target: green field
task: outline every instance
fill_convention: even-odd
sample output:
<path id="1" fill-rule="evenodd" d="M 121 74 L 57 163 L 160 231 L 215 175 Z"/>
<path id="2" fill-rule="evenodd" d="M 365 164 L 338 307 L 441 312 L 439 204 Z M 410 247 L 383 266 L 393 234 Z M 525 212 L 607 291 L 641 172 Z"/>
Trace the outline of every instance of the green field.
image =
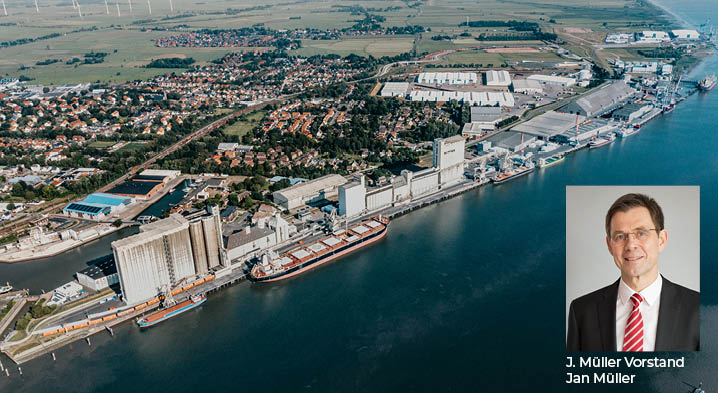
<path id="1" fill-rule="evenodd" d="M 362 18 L 361 14 L 352 15 L 344 6 L 375 8 L 400 7 L 394 10 L 371 11 L 386 18 L 384 26 L 422 25 L 430 30 L 417 37 L 417 53 L 472 46 L 485 46 L 491 43 L 460 41 L 434 41 L 430 38 L 436 34 L 457 35 L 465 31 L 473 36 L 485 31 L 500 32 L 505 28 L 468 28 L 459 25 L 469 20 L 525 20 L 539 23 L 543 30 L 557 32 L 579 54 L 592 54 L 593 50 L 587 42 L 600 40 L 605 31 L 630 29 L 639 30 L 650 24 L 654 30 L 667 27 L 665 18 L 658 10 L 643 0 L 599 0 L 591 2 L 578 2 L 574 0 L 536 0 L 528 2 L 516 0 L 482 0 L 480 7 L 472 0 L 445 2 L 430 0 L 410 9 L 404 1 L 344 1 L 328 2 L 311 0 L 295 2 L 280 0 L 236 2 L 226 1 L 197 2 L 186 0 L 174 0 L 174 13 L 169 12 L 169 2 L 153 2 L 151 16 L 145 3 L 135 1 L 132 14 L 126 2 L 119 2 L 121 15 L 111 5 L 108 15 L 102 2 L 88 3 L 82 6 L 83 19 L 67 0 L 49 0 L 40 2 L 40 14 L 29 3 L 7 2 L 9 16 L 0 18 L 0 42 L 40 36 L 56 32 L 66 34 L 56 38 L 0 49 L 0 76 L 16 77 L 23 75 L 36 79 L 33 83 L 44 84 L 103 81 L 119 82 L 150 77 L 179 70 L 141 68 L 156 57 L 192 57 L 200 63 L 219 57 L 238 48 L 156 48 L 152 39 L 200 28 L 237 28 L 260 24 L 273 29 L 314 28 L 346 28 Z M 414 36 L 373 37 L 348 38 L 335 41 L 308 41 L 294 54 L 305 55 L 335 53 L 343 56 L 352 53 L 377 56 L 394 55 L 413 49 Z M 64 62 L 93 50 L 110 53 L 103 64 L 68 66 Z M 35 66 L 37 61 L 57 58 L 63 62 L 46 66 Z M 71 32 L 82 28 L 97 28 L 97 31 Z M 171 29 L 153 32 L 152 28 Z M 32 68 L 20 70 L 21 65 Z"/>
<path id="2" fill-rule="evenodd" d="M 345 56 L 353 53 L 363 56 L 371 55 L 375 57 L 391 56 L 411 51 L 413 43 L 413 38 L 404 36 L 400 38 L 391 37 L 389 38 L 349 38 L 341 40 L 303 40 L 303 47 L 292 52 L 296 55 L 305 56 L 332 54 L 337 54 L 341 56 Z"/>
<path id="3" fill-rule="evenodd" d="M 138 150 L 146 146 L 147 142 L 131 142 L 119 149 L 118 152 L 127 151 Z"/>
<path id="4" fill-rule="evenodd" d="M 507 62 L 536 61 L 539 62 L 560 62 L 565 60 L 553 53 L 488 53 L 482 50 L 475 50 L 473 51 L 464 51 L 450 54 L 445 56 L 441 64 L 491 64 L 497 66 Z"/>
<path id="5" fill-rule="evenodd" d="M 239 120 L 223 129 L 223 133 L 226 135 L 236 135 L 240 137 L 240 138 L 251 130 L 258 125 L 260 121 L 265 115 L 267 111 L 256 111 L 246 116 L 246 120 Z"/>
<path id="6" fill-rule="evenodd" d="M 88 145 L 89 147 L 101 149 L 106 149 L 116 144 L 118 142 L 106 141 L 94 141 Z"/>

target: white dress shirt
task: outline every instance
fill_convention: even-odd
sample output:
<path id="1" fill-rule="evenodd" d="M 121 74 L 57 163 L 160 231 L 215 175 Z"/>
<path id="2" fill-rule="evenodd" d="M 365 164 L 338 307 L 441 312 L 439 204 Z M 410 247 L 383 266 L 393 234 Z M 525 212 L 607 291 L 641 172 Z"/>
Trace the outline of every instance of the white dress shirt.
<path id="1" fill-rule="evenodd" d="M 643 290 L 639 292 L 644 301 L 640 303 L 639 308 L 644 323 L 643 332 L 643 351 L 654 351 L 655 347 L 658 317 L 660 305 L 660 297 L 662 286 L 662 276 L 659 274 L 656 280 Z M 619 284 L 616 305 L 616 337 L 617 351 L 623 351 L 623 342 L 627 320 L 632 312 L 633 308 L 633 302 L 629 300 L 636 291 L 632 289 L 621 279 Z"/>

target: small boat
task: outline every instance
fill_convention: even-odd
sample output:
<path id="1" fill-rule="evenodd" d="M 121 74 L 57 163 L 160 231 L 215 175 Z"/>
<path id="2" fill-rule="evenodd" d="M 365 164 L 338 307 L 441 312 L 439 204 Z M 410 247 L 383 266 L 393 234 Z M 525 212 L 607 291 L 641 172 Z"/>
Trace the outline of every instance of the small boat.
<path id="1" fill-rule="evenodd" d="M 8 281 L 5 286 L 0 287 L 0 294 L 2 294 L 10 292 L 13 288 L 9 283 Z"/>
<path id="2" fill-rule="evenodd" d="M 589 143 L 589 148 L 592 149 L 598 148 L 606 145 L 612 143 L 615 139 L 616 138 L 615 134 L 611 133 L 609 135 L 602 137 L 598 137 L 593 140 Z"/>
<path id="3" fill-rule="evenodd" d="M 625 138 L 634 134 L 638 133 L 639 129 L 638 129 L 631 127 L 626 127 L 616 132 L 616 135 L 621 138 Z"/>
<path id="4" fill-rule="evenodd" d="M 561 154 L 553 156 L 546 158 L 540 158 L 538 161 L 538 167 L 540 168 L 544 168 L 557 164 L 561 162 L 565 159 L 565 155 Z"/>

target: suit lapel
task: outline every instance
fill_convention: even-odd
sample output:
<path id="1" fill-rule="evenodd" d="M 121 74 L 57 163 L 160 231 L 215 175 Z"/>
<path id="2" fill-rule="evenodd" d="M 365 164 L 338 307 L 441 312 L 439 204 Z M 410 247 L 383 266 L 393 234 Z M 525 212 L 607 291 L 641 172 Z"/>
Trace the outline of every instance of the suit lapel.
<path id="1" fill-rule="evenodd" d="M 674 335 L 680 316 L 681 294 L 676 290 L 675 285 L 663 277 L 663 282 L 660 297 L 660 303 L 656 334 L 655 351 L 669 351 L 673 347 L 671 339 Z"/>
<path id="2" fill-rule="evenodd" d="M 616 351 L 616 304 L 619 280 L 617 281 L 604 292 L 604 296 L 601 302 L 598 306 L 598 313 L 599 329 L 601 336 L 601 346 L 604 351 Z"/>

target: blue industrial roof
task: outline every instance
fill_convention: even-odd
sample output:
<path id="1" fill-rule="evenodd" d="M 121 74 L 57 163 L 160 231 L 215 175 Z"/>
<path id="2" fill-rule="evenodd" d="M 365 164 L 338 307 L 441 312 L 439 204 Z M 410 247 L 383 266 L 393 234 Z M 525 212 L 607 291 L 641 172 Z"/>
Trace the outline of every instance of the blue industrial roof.
<path id="1" fill-rule="evenodd" d="M 123 204 L 127 205 L 131 202 L 131 198 L 127 197 L 103 193 L 94 193 L 89 195 L 82 201 L 83 203 L 98 204 L 114 206 L 119 206 Z"/>
<path id="2" fill-rule="evenodd" d="M 64 211 L 75 212 L 79 213 L 84 214 L 96 215 L 102 213 L 106 214 L 111 211 L 111 207 L 103 204 L 99 204 L 82 202 L 72 202 L 62 210 Z"/>

